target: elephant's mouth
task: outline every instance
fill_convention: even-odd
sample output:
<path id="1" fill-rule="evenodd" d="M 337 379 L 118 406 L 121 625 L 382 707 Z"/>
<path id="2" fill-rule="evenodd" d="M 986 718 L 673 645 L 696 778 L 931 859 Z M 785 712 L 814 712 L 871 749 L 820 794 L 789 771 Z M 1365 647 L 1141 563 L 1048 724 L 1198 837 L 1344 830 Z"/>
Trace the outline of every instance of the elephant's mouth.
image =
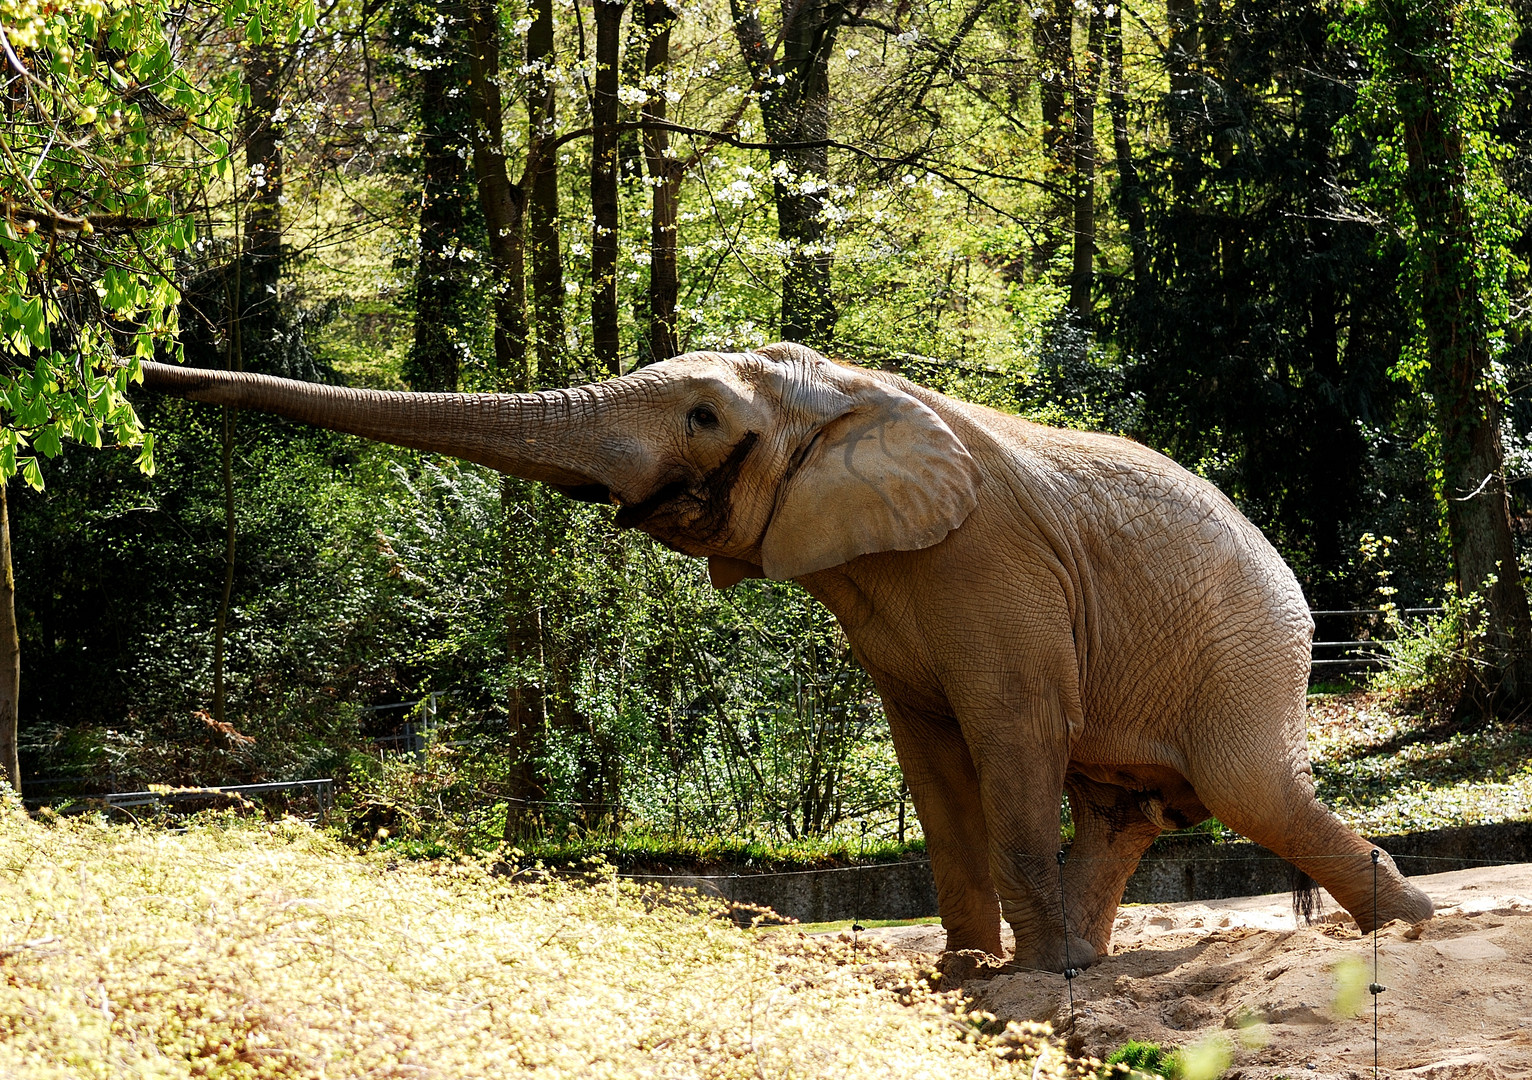
<path id="1" fill-rule="evenodd" d="M 684 476 L 664 483 L 644 500 L 621 506 L 616 517 L 617 525 L 626 528 L 641 528 L 665 542 L 674 542 L 684 538 L 698 542 L 710 541 L 728 529 L 731 495 L 742 465 L 759 439 L 759 433 L 747 432 L 734 446 L 725 460 L 696 482 Z"/>
<path id="2" fill-rule="evenodd" d="M 640 526 L 658 513 L 663 506 L 689 493 L 689 484 L 682 478 L 662 485 L 647 498 L 639 502 L 622 505 L 616 514 L 616 523 L 622 528 L 635 528 Z"/>
<path id="3" fill-rule="evenodd" d="M 562 494 L 577 501 L 601 504 L 609 504 L 612 500 L 612 493 L 606 485 L 596 483 L 579 485 L 551 485 Z"/>

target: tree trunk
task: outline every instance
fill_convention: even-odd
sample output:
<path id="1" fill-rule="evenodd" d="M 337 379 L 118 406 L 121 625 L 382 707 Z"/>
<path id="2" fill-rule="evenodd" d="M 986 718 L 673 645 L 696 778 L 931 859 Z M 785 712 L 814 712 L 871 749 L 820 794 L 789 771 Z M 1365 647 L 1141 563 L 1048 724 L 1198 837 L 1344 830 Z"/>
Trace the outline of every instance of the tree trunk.
<path id="1" fill-rule="evenodd" d="M 1106 44 L 1109 75 L 1108 102 L 1112 118 L 1114 150 L 1118 177 L 1118 199 L 1121 213 L 1128 228 L 1133 270 L 1135 307 L 1144 301 L 1152 281 L 1149 258 L 1149 247 L 1142 185 L 1133 156 L 1128 112 L 1120 5 L 1112 5 Z"/>
<path id="2" fill-rule="evenodd" d="M 499 7 L 493 0 L 472 0 L 469 10 L 470 48 L 470 95 L 473 167 L 488 238 L 493 296 L 497 388 L 507 392 L 524 392 L 531 387 L 526 348 L 527 330 L 524 259 L 524 218 L 527 200 L 523 186 L 510 181 L 503 146 L 503 107 L 499 83 L 500 53 Z"/>
<path id="3" fill-rule="evenodd" d="M 500 89 L 500 14 L 496 0 L 471 0 L 469 10 L 471 42 L 470 65 L 474 170 L 490 246 L 495 322 L 496 380 L 500 391 L 525 393 L 532 385 L 526 348 L 527 331 L 524 251 L 525 185 L 510 182 L 503 144 L 503 105 Z M 504 839 L 513 844 L 536 835 L 540 822 L 537 804 L 544 792 L 540 768 L 545 728 L 540 691 L 535 682 L 513 675 L 506 689 L 508 794 Z M 502 601 L 505 618 L 505 660 L 513 672 L 536 660 L 540 633 L 527 575 L 521 567 L 513 527 L 535 511 L 535 493 L 525 481 L 503 475 L 500 484 L 502 542 L 500 546 Z"/>
<path id="4" fill-rule="evenodd" d="M 553 0 L 535 0 L 532 9 L 533 21 L 527 33 L 528 89 L 529 168 L 528 241 L 531 250 L 534 335 L 537 349 L 538 385 L 545 387 L 567 385 L 568 377 L 564 367 L 564 293 L 559 226 L 558 156 L 544 147 L 556 137 L 556 82 L 546 74 L 557 62 L 554 51 Z"/>
<path id="5" fill-rule="evenodd" d="M 643 144 L 651 191 L 651 259 L 648 296 L 650 329 L 648 351 L 650 362 L 666 359 L 679 353 L 676 313 L 678 298 L 677 229 L 681 167 L 671 153 L 669 135 L 664 129 L 650 128 L 643 132 Z M 648 42 L 645 60 L 645 73 L 653 86 L 641 113 L 645 120 L 663 122 L 667 116 L 667 103 L 664 93 L 668 69 L 671 31 L 677 16 L 664 0 L 645 0 L 644 23 Z"/>
<path id="6" fill-rule="evenodd" d="M 226 644 L 236 562 L 237 507 L 232 475 L 233 428 L 235 409 L 225 404 L 222 410 L 220 470 L 224 497 L 224 547 L 223 578 L 219 604 L 215 618 L 215 626 L 212 716 L 218 724 L 226 723 Z"/>
<path id="7" fill-rule="evenodd" d="M 1168 0 L 1166 5 L 1169 41 L 1167 60 L 1170 96 L 1168 106 L 1172 147 L 1184 158 L 1197 154 L 1201 98 L 1198 71 L 1201 48 L 1196 0 Z"/>
<path id="8" fill-rule="evenodd" d="M 1092 4 L 1091 8 L 1084 68 L 1073 81 L 1073 254 L 1070 287 L 1070 305 L 1082 326 L 1092 323 L 1092 300 L 1093 268 L 1096 236 L 1095 205 L 1096 142 L 1095 135 L 1095 109 L 1101 70 L 1105 15 L 1101 6 Z"/>
<path id="9" fill-rule="evenodd" d="M 633 5 L 627 37 L 624 45 L 620 71 L 620 83 L 632 87 L 641 86 L 646 68 L 648 34 L 644 18 L 640 15 L 641 5 Z M 635 181 L 643 176 L 642 132 L 634 127 L 619 132 L 618 141 L 619 174 L 622 181 Z M 620 109 L 621 118 L 625 123 L 639 120 L 641 109 L 624 104 Z"/>
<path id="10" fill-rule="evenodd" d="M 1169 71 L 1168 123 L 1170 131 L 1173 210 L 1172 246 L 1178 263 L 1184 273 L 1197 273 L 1202 262 L 1201 224 L 1194 203 L 1198 185 L 1197 175 L 1200 156 L 1202 98 L 1199 68 L 1201 47 L 1196 0 L 1166 0 L 1169 41 L 1166 63 Z"/>
<path id="11" fill-rule="evenodd" d="M 241 119 L 248 179 L 245 194 L 244 276 L 240 330 L 249 337 L 249 348 L 241 348 L 253 357 L 261 356 L 272 339 L 279 308 L 283 228 L 281 203 L 284 183 L 283 133 L 281 121 L 277 119 L 281 96 L 282 56 L 270 38 L 260 45 L 251 46 L 243 68 L 250 99 Z"/>
<path id="12" fill-rule="evenodd" d="M 0 765 L 4 770 L 4 777 L 16 793 L 21 794 L 21 779 L 18 748 L 19 720 L 20 643 L 15 611 L 15 584 L 13 568 L 8 503 L 8 485 L 0 482 Z"/>
<path id="13" fill-rule="evenodd" d="M 1052 11 L 1039 6 L 1033 21 L 1033 42 L 1042 126 L 1041 136 L 1046 180 L 1055 187 L 1046 223 L 1039 231 L 1032 255 L 1034 270 L 1040 274 L 1047 272 L 1060 248 L 1064 223 L 1071 222 L 1076 202 L 1070 189 L 1070 175 L 1073 164 L 1074 139 L 1071 133 L 1072 116 L 1069 111 L 1071 85 L 1074 80 L 1073 45 L 1074 8 L 1070 0 L 1054 0 Z"/>
<path id="14" fill-rule="evenodd" d="M 1066 111 L 1072 59 L 1073 7 L 1069 0 L 1055 0 L 1053 12 L 1038 8 L 1043 13 L 1033 19 L 1033 43 L 1038 72 L 1039 99 L 1042 124 L 1042 146 L 1051 168 L 1061 172 L 1068 169 L 1070 156 L 1069 119 Z"/>
<path id="15" fill-rule="evenodd" d="M 422 133 L 421 196 L 419 215 L 419 252 L 415 282 L 414 338 L 404 377 L 415 391 L 457 391 L 463 344 L 463 323 L 470 287 L 465 278 L 463 253 L 474 248 L 466 236 L 465 200 L 474 198 L 465 156 L 472 111 L 461 91 L 464 82 L 473 80 L 461 62 L 442 57 L 419 72 L 416 92 Z M 460 6 L 447 9 L 454 42 L 461 36 L 466 16 Z"/>
<path id="16" fill-rule="evenodd" d="M 1532 688 L 1532 623 L 1513 545 L 1501 439 L 1501 407 L 1487 332 L 1489 319 L 1478 284 L 1479 243 L 1466 188 L 1467 170 L 1462 130 L 1443 115 L 1463 91 L 1439 57 L 1455 31 L 1450 8 L 1427 4 L 1387 3 L 1382 9 L 1399 78 L 1397 98 L 1407 157 L 1404 192 L 1413 212 L 1420 248 L 1419 311 L 1430 356 L 1426 379 L 1435 407 L 1455 578 L 1460 596 L 1482 595 L 1485 619 L 1476 644 L 1478 664 L 1469 689 L 1476 705 L 1500 708 L 1527 700 Z"/>
<path id="17" fill-rule="evenodd" d="M 237 520 L 237 506 L 232 476 L 235 406 L 226 403 L 221 410 L 220 472 L 224 501 L 224 550 L 223 577 L 219 604 L 215 614 L 212 715 L 216 723 L 226 723 L 226 642 L 235 567 Z M 244 300 L 246 285 L 244 275 L 247 259 L 237 258 L 224 274 L 225 296 L 225 318 L 224 353 L 225 369 L 231 373 L 242 371 L 244 367 L 243 345 L 248 331 Z M 235 224 L 237 237 L 240 220 L 236 209 Z"/>
<path id="18" fill-rule="evenodd" d="M 595 0 L 595 70 L 592 124 L 592 158 L 591 191 L 593 222 L 591 268 L 593 349 L 597 364 L 609 375 L 621 375 L 617 275 L 619 211 L 618 190 L 619 169 L 617 128 L 621 24 L 624 0 Z"/>
<path id="19" fill-rule="evenodd" d="M 736 33 L 745 59 L 759 85 L 777 84 L 761 101 L 762 120 L 769 140 L 782 145 L 827 139 L 830 132 L 828 63 L 846 7 L 828 0 L 810 0 L 784 5 L 786 23 L 782 36 L 782 59 L 774 62 L 755 8 L 742 0 L 730 0 Z M 835 321 L 831 280 L 832 252 L 823 217 L 824 193 L 828 183 L 828 147 L 787 147 L 771 150 L 779 237 L 789 249 L 784 270 L 781 337 L 822 348 L 831 342 Z"/>

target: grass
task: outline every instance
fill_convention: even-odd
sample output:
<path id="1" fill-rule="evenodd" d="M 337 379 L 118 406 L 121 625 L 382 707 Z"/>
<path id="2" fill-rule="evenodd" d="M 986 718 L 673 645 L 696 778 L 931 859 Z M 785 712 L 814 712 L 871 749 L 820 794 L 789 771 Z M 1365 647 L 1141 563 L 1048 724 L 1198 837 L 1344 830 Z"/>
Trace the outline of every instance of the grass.
<path id="1" fill-rule="evenodd" d="M 1310 696 L 1309 748 L 1319 797 L 1355 829 L 1376 835 L 1521 819 L 1532 815 L 1532 730 L 1497 719 L 1466 724 L 1443 720 L 1437 715 L 1409 711 L 1398 692 L 1358 692 Z"/>
<path id="2" fill-rule="evenodd" d="M 892 840 L 861 840 L 843 837 L 805 838 L 794 841 L 765 841 L 726 837 L 678 838 L 668 833 L 636 832 L 613 837 L 590 837 L 526 846 L 521 861 L 540 861 L 551 867 L 574 867 L 598 858 L 624 871 L 703 871 L 727 868 L 732 871 L 819 869 L 863 863 L 895 862 L 926 854 L 923 839 L 902 844 Z"/>
<path id="3" fill-rule="evenodd" d="M 923 925 L 932 926 L 940 925 L 941 919 L 936 916 L 921 918 L 893 920 L 864 920 L 858 924 L 851 920 L 841 920 L 818 923 L 795 924 L 791 927 L 794 932 L 808 934 L 833 933 L 839 932 L 851 933 L 854 925 L 860 925 L 864 930 L 891 927 L 899 927 Z M 773 931 L 781 928 L 771 927 Z"/>
<path id="4" fill-rule="evenodd" d="M 792 841 L 775 842 L 729 837 L 676 837 L 670 833 L 632 832 L 615 836 L 593 836 L 526 843 L 514 853 L 514 861 L 521 865 L 541 864 L 552 869 L 580 869 L 594 861 L 607 863 L 624 872 L 705 872 L 721 870 L 736 872 L 818 869 L 868 863 L 894 862 L 925 856 L 925 841 L 861 840 L 841 837 L 810 837 Z M 456 858 L 464 849 L 445 841 L 400 837 L 383 839 L 381 847 L 393 855 L 413 859 Z"/>
<path id="5" fill-rule="evenodd" d="M 643 889 L 602 874 L 576 881 L 496 876 L 482 861 L 413 862 L 378 851 L 361 855 L 295 820 L 250 825 L 224 813 L 192 818 L 177 832 L 108 823 L 95 817 L 29 819 L 12 796 L 0 799 L 0 1075 L 26 1080 L 68 1077 L 350 1078 L 419 1075 L 439 1078 L 672 1076 L 677 1077 L 1056 1077 L 1082 1075 L 1090 1063 L 1071 1063 L 1045 1035 L 964 1010 L 958 998 L 929 991 L 920 972 L 870 943 L 748 933 L 735 927 L 720 903 Z"/>

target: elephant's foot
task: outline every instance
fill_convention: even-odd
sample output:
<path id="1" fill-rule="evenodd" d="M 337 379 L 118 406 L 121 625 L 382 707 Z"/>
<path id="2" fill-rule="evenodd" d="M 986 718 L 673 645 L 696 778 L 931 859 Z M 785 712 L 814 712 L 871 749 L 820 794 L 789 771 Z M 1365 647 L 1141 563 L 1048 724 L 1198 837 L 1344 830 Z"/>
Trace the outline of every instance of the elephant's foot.
<path id="1" fill-rule="evenodd" d="M 1350 912 L 1364 935 L 1369 934 L 1375 929 L 1396 920 L 1416 926 L 1432 918 L 1434 911 L 1434 903 L 1422 890 L 1402 879 L 1395 888 L 1389 890 L 1390 895 L 1379 897 L 1375 914 L 1371 902 L 1357 905 L 1358 909 Z"/>
<path id="2" fill-rule="evenodd" d="M 1047 971 L 1063 973 L 1068 969 L 1082 971 L 1095 963 L 1099 954 L 1091 943 L 1070 932 L 1067 949 L 1063 940 L 1055 936 L 1044 940 L 1028 940 L 1018 932 L 1016 951 L 1007 965 L 1007 970 L 1016 972 L 1031 971 Z"/>
<path id="3" fill-rule="evenodd" d="M 940 976 L 938 989 L 943 991 L 961 989 L 965 984 L 991 979 L 1005 970 L 1003 958 L 981 950 L 945 951 L 938 960 L 937 971 Z"/>
<path id="4" fill-rule="evenodd" d="M 943 925 L 946 932 L 945 954 L 970 953 L 1000 957 L 1004 956 L 1001 934 L 1001 922 L 998 911 L 992 898 L 987 898 L 989 903 L 977 905 L 978 912 L 964 912 L 948 915 L 944 912 Z"/>

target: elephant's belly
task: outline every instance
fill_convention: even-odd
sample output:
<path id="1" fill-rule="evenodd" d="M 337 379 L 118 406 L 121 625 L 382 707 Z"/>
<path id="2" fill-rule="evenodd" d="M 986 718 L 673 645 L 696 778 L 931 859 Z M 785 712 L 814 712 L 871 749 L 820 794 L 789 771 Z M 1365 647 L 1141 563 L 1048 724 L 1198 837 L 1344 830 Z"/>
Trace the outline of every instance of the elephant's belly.
<path id="1" fill-rule="evenodd" d="M 1163 830 L 1188 829 L 1212 816 L 1188 781 L 1177 771 L 1166 766 L 1150 764 L 1119 765 L 1073 761 L 1069 765 L 1069 770 L 1097 783 L 1121 789 L 1127 799 L 1135 803 L 1144 816 Z"/>

